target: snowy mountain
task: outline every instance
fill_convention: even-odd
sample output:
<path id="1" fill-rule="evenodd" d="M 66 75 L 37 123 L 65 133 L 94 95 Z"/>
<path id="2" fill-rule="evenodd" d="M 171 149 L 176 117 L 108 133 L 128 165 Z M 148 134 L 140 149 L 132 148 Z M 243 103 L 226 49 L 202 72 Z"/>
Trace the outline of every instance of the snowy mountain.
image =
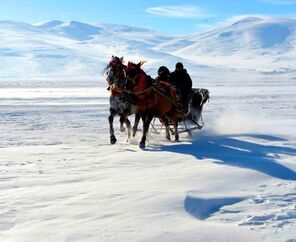
<path id="1" fill-rule="evenodd" d="M 183 61 L 189 69 L 194 69 L 201 73 L 203 67 L 210 66 L 220 66 L 236 68 L 246 68 L 270 72 L 294 72 L 295 68 L 292 63 L 296 58 L 296 21 L 290 19 L 268 18 L 252 18 L 243 19 L 230 25 L 217 28 L 205 33 L 188 36 L 173 36 L 159 33 L 144 28 L 107 24 L 91 24 L 74 21 L 66 22 L 55 20 L 32 25 L 13 21 L 0 21 L 0 54 L 1 60 L 0 79 L 5 80 L 50 80 L 54 81 L 62 76 L 64 80 L 80 80 L 83 76 L 84 80 L 95 80 L 112 55 L 124 56 L 126 60 L 138 61 L 143 60 L 148 61 L 145 67 L 149 74 L 154 75 L 158 66 L 165 65 L 172 69 L 176 61 Z"/>
<path id="2" fill-rule="evenodd" d="M 88 24 L 75 21 L 68 22 L 68 23 L 56 20 L 52 21 L 48 21 L 43 23 L 35 24 L 34 26 L 38 27 L 38 28 L 49 32 L 58 35 L 77 40 L 87 40 L 92 38 L 92 36 L 100 34 L 102 30 L 98 27 Z"/>
<path id="3" fill-rule="evenodd" d="M 155 44 L 173 38 L 173 37 L 164 34 L 160 34 L 148 29 L 137 27 L 128 26 L 111 24 L 91 24 L 74 21 L 66 22 L 56 20 L 39 23 L 33 25 L 40 29 L 41 29 L 57 35 L 63 36 L 71 39 L 78 40 L 88 40 L 93 39 L 99 36 L 103 36 L 106 37 L 112 35 L 115 41 L 115 35 L 117 35 L 117 39 L 122 40 L 126 37 L 133 37 L 133 40 L 145 41 L 150 44 L 154 43 Z"/>
<path id="4" fill-rule="evenodd" d="M 154 32 L 146 29 L 126 26 L 105 24 L 93 25 L 74 21 L 68 22 L 54 21 L 50 21 L 32 25 L 17 22 L 7 21 L 0 21 L 0 51 L 1 63 L 0 76 L 2 80 L 54 80 L 62 76 L 66 79 L 71 80 L 81 79 L 83 77 L 88 80 L 92 80 L 96 79 L 112 55 L 125 56 L 127 60 L 131 60 L 138 61 L 144 59 L 148 61 L 147 68 L 154 62 L 165 60 L 177 61 L 177 57 L 172 57 L 170 54 L 154 51 L 151 47 L 175 37 Z"/>
<path id="5" fill-rule="evenodd" d="M 216 64 L 235 67 L 242 67 L 247 65 L 248 68 L 269 69 L 286 68 L 296 70 L 290 61 L 296 58 L 296 20 L 276 18 L 264 18 L 249 17 L 240 20 L 230 25 L 217 28 L 208 32 L 187 37 L 176 43 L 170 45 L 178 47 L 178 43 L 186 43 L 181 47 L 179 47 L 176 51 L 172 51 L 172 47 L 168 44 L 159 49 L 163 51 L 167 48 L 169 52 L 175 55 L 185 57 L 198 62 L 209 64 Z"/>

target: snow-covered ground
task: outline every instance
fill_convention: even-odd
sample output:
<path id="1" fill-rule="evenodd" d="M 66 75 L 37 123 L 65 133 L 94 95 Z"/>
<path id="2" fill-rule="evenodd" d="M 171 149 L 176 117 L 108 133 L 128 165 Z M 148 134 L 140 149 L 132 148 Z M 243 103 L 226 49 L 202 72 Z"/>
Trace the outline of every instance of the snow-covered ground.
<path id="1" fill-rule="evenodd" d="M 170 54 L 167 46 L 165 51 L 163 41 L 168 43 L 174 39 L 177 47 L 187 42 L 179 38 L 155 34 L 153 41 L 144 36 L 140 44 L 144 48 L 132 50 L 132 44 L 107 46 L 102 35 L 91 38 L 83 32 L 73 34 L 67 27 L 66 23 L 50 22 L 34 26 L 8 27 L 0 30 L 14 37 L 22 31 L 39 28 L 37 35 L 28 34 L 19 42 L 27 41 L 28 46 L 13 43 L 4 38 L 0 38 L 0 56 L 7 69 L 1 68 L 0 103 L 0 241 L 8 242 L 55 241 L 285 241 L 296 241 L 296 137 L 295 131 L 296 119 L 296 86 L 295 71 L 283 69 L 283 61 L 266 71 L 266 64 L 258 61 L 256 67 L 246 64 L 235 69 L 222 62 L 203 65 L 200 60 L 186 60 Z M 105 81 L 100 74 L 112 51 L 119 51 L 121 47 L 127 59 L 144 57 L 152 62 L 144 67 L 153 76 L 158 65 L 167 63 L 171 69 L 175 60 L 182 59 L 194 80 L 194 87 L 204 87 L 210 90 L 211 98 L 204 108 L 204 119 L 206 126 L 192 137 L 183 134 L 179 143 L 166 142 L 164 135 L 150 133 L 146 150 L 138 149 L 140 134 L 130 142 L 126 144 L 126 134 L 118 132 L 119 122 L 115 120 L 118 144 L 109 145 L 108 121 L 108 93 L 105 86 Z M 126 41 L 142 29 L 117 27 L 116 31 L 123 31 L 127 37 L 120 35 Z M 41 50 L 47 52 L 51 49 L 51 54 L 58 55 L 62 51 L 64 56 L 61 62 L 55 62 L 60 58 L 52 56 L 41 57 L 41 63 L 37 58 Z M 104 30 L 82 25 L 86 32 L 94 34 Z M 33 36 L 41 47 L 34 52 L 37 43 L 32 40 Z M 71 68 L 74 61 L 81 69 Z M 25 57 L 27 66 L 21 65 Z M 74 21 L 76 27 L 81 25 Z"/>

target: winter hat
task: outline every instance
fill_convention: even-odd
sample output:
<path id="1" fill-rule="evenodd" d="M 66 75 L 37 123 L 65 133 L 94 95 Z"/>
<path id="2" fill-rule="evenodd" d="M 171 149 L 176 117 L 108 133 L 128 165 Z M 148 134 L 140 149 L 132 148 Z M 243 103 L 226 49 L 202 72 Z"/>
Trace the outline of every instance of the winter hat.
<path id="1" fill-rule="evenodd" d="M 176 64 L 175 68 L 178 69 L 183 69 L 183 64 L 180 62 L 176 63 Z"/>
<path id="2" fill-rule="evenodd" d="M 167 67 L 163 66 L 162 66 L 160 67 L 159 67 L 158 71 L 158 75 L 169 75 L 170 73 L 169 69 Z"/>

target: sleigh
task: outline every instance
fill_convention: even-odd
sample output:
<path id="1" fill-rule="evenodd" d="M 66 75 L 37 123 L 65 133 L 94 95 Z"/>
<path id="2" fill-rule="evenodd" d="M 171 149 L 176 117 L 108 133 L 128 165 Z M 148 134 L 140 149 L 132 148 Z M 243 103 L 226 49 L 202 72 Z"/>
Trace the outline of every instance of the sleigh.
<path id="1" fill-rule="evenodd" d="M 197 122 L 195 120 L 189 112 L 183 119 L 178 122 L 178 134 L 186 133 L 191 136 L 195 131 L 197 131 L 201 130 L 204 126 L 204 122 L 201 114 L 200 119 L 200 120 L 201 121 Z M 160 134 L 165 128 L 164 124 L 160 122 L 158 118 L 154 118 L 151 123 L 150 125 L 151 131 L 157 134 Z M 173 122 L 169 122 L 168 124 L 169 130 L 172 135 L 175 135 L 174 125 Z"/>
<path id="2" fill-rule="evenodd" d="M 193 135 L 191 134 L 195 131 L 201 130 L 204 126 L 204 122 L 202 116 L 203 106 L 209 99 L 209 92 L 207 89 L 199 88 L 193 88 L 192 91 L 190 102 L 189 101 L 188 108 L 189 112 L 185 114 L 185 112 L 183 117 L 178 123 L 178 134 L 184 133 L 188 133 L 188 135 Z M 164 124 L 160 122 L 158 118 L 154 118 L 151 123 L 150 126 L 151 130 L 155 133 L 159 134 L 165 129 Z M 171 120 L 168 119 L 168 126 L 169 130 L 172 135 L 175 135 L 174 124 Z"/>

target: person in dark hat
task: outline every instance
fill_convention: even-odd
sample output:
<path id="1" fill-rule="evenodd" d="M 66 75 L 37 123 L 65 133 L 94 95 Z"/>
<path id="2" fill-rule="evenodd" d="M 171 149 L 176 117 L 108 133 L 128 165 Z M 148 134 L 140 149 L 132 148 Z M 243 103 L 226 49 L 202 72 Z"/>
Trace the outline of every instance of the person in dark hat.
<path id="1" fill-rule="evenodd" d="M 155 79 L 155 83 L 156 87 L 166 94 L 167 96 L 173 95 L 172 90 L 172 86 L 170 83 L 170 73 L 169 69 L 165 66 L 160 66 L 157 72 L 158 76 Z M 176 99 L 176 90 L 174 93 Z"/>
<path id="2" fill-rule="evenodd" d="M 156 82 L 159 81 L 169 82 L 170 80 L 170 73 L 169 69 L 165 66 L 160 66 L 157 73 L 158 75 L 155 79 Z"/>
<path id="3" fill-rule="evenodd" d="M 175 66 L 175 71 L 172 72 L 170 76 L 170 83 L 174 85 L 179 92 L 181 97 L 180 99 L 181 103 L 181 107 L 186 114 L 188 111 L 188 105 L 192 87 L 192 81 L 190 75 L 189 75 L 181 62 L 177 62 Z"/>

